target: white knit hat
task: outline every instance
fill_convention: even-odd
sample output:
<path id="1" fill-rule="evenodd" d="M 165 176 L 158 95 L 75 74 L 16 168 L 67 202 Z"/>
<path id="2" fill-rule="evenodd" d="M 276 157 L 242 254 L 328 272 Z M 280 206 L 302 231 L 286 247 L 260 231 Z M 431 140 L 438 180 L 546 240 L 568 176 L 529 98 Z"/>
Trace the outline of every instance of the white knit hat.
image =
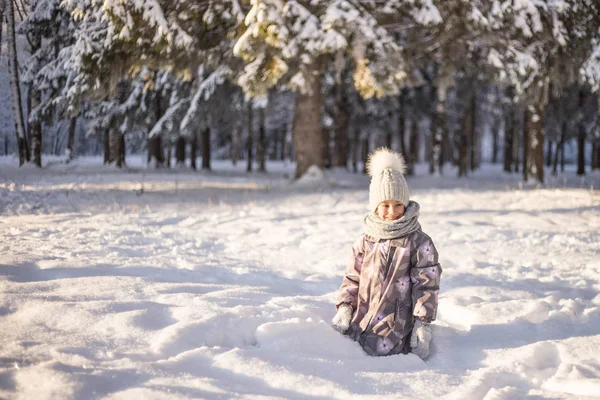
<path id="1" fill-rule="evenodd" d="M 394 200 L 400 202 L 407 208 L 409 201 L 409 193 L 407 184 L 403 174 L 406 169 L 405 163 L 401 154 L 384 147 L 382 147 L 371 153 L 367 162 L 367 171 L 371 177 L 371 181 L 369 189 L 369 209 L 374 212 L 379 204 L 384 201 Z"/>

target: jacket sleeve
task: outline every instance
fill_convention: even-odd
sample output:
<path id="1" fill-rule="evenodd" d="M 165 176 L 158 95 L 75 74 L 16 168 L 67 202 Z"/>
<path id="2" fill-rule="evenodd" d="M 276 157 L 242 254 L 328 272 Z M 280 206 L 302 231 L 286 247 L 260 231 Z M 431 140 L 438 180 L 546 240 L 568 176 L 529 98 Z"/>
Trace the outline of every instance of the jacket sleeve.
<path id="1" fill-rule="evenodd" d="M 427 235 L 423 234 L 417 239 L 415 249 L 411 255 L 411 269 L 412 295 L 413 313 L 414 317 L 429 322 L 435 320 L 437 312 L 440 280 L 442 269 L 438 261 L 438 253 L 431 239 Z"/>
<path id="2" fill-rule="evenodd" d="M 338 293 L 336 304 L 336 308 L 345 303 L 350 304 L 356 310 L 360 280 L 360 276 L 363 264 L 364 248 L 364 235 L 361 235 L 352 246 L 350 258 L 347 269 L 344 276 L 343 281 Z"/>

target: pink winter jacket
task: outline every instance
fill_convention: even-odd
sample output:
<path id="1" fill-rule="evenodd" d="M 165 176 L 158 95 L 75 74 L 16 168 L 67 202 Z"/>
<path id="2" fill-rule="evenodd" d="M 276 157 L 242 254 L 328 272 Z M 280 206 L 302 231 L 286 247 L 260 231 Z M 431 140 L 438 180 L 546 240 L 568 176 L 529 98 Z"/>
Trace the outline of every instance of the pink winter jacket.
<path id="1" fill-rule="evenodd" d="M 438 253 L 430 237 L 418 229 L 405 237 L 393 239 L 377 239 L 363 233 L 353 245 L 351 259 L 337 297 L 337 306 L 346 303 L 353 307 L 354 312 L 349 329 L 346 334 L 360 343 L 368 354 L 379 356 L 410 352 L 410 334 L 416 317 L 430 322 L 436 319 L 439 287 L 442 270 L 438 260 Z"/>

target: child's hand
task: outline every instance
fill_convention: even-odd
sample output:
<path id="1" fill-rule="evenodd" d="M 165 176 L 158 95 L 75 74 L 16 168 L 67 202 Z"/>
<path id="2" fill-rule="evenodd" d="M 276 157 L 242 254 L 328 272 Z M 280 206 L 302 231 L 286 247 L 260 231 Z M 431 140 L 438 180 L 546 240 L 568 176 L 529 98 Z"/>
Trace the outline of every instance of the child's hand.
<path id="1" fill-rule="evenodd" d="M 430 342 L 432 335 L 431 328 L 429 323 L 418 319 L 416 319 L 414 325 L 413 330 L 411 335 L 411 339 L 410 343 L 412 352 L 418 356 L 422 359 L 426 359 L 429 355 L 430 349 Z"/>
<path id="2" fill-rule="evenodd" d="M 353 312 L 352 306 L 349 304 L 343 304 L 339 306 L 336 314 L 332 320 L 333 328 L 341 333 L 345 333 L 349 328 Z"/>

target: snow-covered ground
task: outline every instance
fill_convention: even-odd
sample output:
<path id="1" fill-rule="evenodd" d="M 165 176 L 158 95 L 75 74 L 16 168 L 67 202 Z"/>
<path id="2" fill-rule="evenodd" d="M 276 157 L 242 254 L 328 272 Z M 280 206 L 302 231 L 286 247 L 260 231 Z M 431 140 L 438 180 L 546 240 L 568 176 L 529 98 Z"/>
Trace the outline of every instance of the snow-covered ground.
<path id="1" fill-rule="evenodd" d="M 330 328 L 336 289 L 340 283 L 352 242 L 360 232 L 367 201 L 368 178 L 336 170 L 291 184 L 292 165 L 269 164 L 270 173 L 245 175 L 243 164 L 234 169 L 228 162 L 214 162 L 214 174 L 181 170 L 145 170 L 140 157 L 130 157 L 129 163 L 137 167 L 124 172 L 102 166 L 99 158 L 81 159 L 69 165 L 53 164 L 41 171 L 29 166 L 19 169 L 14 158 L 0 158 L 0 398 L 17 399 L 232 399 L 352 399 L 451 398 L 460 399 L 575 398 L 600 397 L 600 174 L 596 172 L 581 180 L 571 170 L 541 188 L 500 172 L 501 166 L 486 165 L 469 179 L 458 180 L 450 169 L 447 177 L 429 177 L 423 165 L 409 181 L 411 197 L 422 205 L 421 224 L 436 243 L 444 270 L 433 354 L 426 363 L 413 355 L 371 358 L 356 344 Z"/>

